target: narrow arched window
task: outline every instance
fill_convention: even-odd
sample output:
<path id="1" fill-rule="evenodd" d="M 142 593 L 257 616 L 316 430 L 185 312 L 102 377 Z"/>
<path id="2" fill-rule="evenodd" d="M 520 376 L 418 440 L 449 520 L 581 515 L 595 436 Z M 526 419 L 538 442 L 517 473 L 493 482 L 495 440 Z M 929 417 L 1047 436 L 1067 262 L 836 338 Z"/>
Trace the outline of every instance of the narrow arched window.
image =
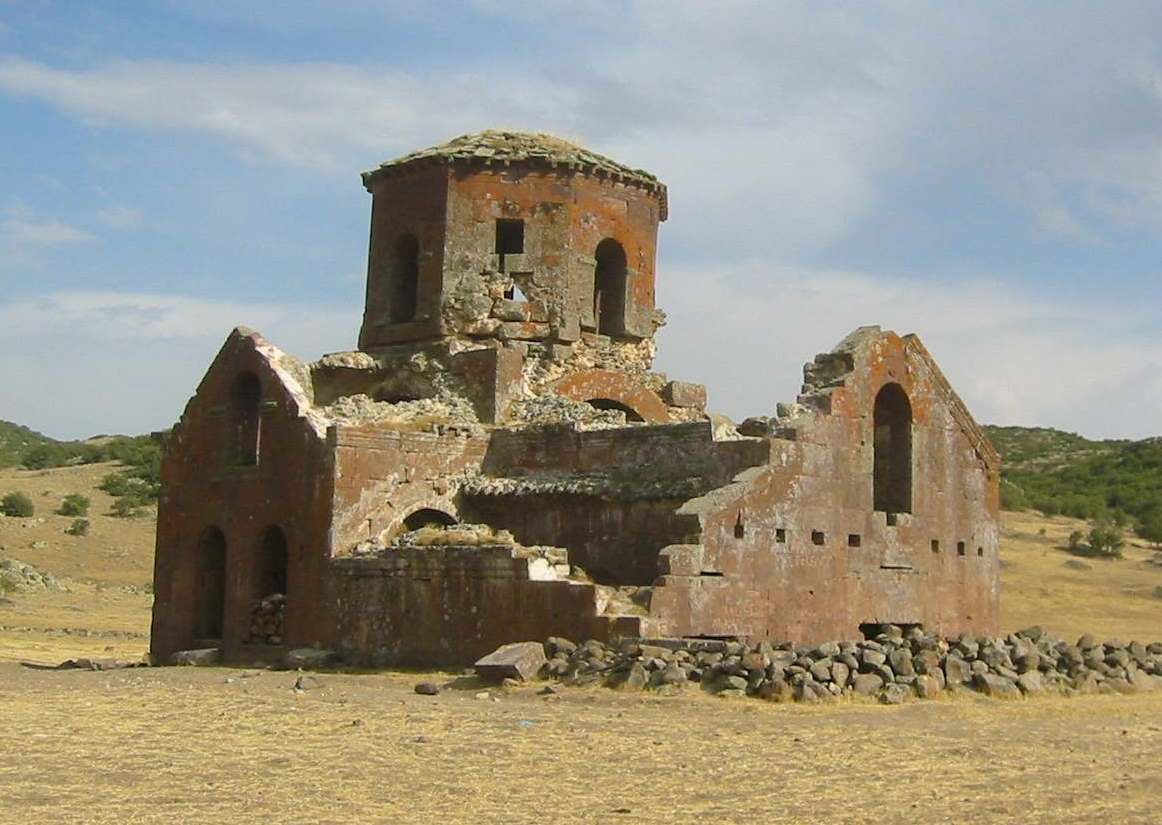
<path id="1" fill-rule="evenodd" d="M 288 550 L 286 536 L 279 526 L 270 526 L 261 534 L 256 551 L 253 585 L 253 592 L 256 599 L 263 599 L 276 595 L 286 595 L 288 582 Z"/>
<path id="2" fill-rule="evenodd" d="M 622 335 L 625 330 L 625 304 L 627 281 L 626 253 L 620 243 L 612 239 L 605 239 L 598 245 L 595 253 L 596 265 L 595 270 L 593 304 L 594 324 L 598 334 L 613 335 Z"/>
<path id="3" fill-rule="evenodd" d="M 243 372 L 236 378 L 232 392 L 231 403 L 231 450 L 233 463 L 244 466 L 255 466 L 258 462 L 260 435 L 260 419 L 259 412 L 262 392 L 260 380 L 253 373 Z"/>
<path id="4" fill-rule="evenodd" d="M 899 384 L 888 383 L 876 395 L 874 407 L 874 509 L 888 514 L 912 512 L 912 409 L 907 394 Z"/>
<path id="5" fill-rule="evenodd" d="M 400 236 L 395 245 L 389 285 L 389 318 L 392 323 L 404 323 L 414 320 L 417 310 L 419 271 L 419 242 L 413 234 L 405 234 Z"/>
<path id="6" fill-rule="evenodd" d="M 226 587 L 226 538 L 219 528 L 212 526 L 205 529 L 201 535 L 196 549 L 195 564 L 196 575 L 195 596 L 194 638 L 200 640 L 220 640 L 223 635 L 223 621 Z"/>

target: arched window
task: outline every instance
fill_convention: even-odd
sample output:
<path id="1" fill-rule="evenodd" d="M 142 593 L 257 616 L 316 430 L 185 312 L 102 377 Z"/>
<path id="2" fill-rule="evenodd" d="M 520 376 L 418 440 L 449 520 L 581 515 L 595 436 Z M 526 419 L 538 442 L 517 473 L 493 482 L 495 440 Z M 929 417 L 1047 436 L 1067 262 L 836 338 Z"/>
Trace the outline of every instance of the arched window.
<path id="1" fill-rule="evenodd" d="M 231 448 L 233 463 L 245 466 L 255 466 L 258 462 L 260 431 L 259 409 L 262 391 L 260 381 L 253 373 L 243 372 L 235 380 L 231 400 L 232 443 Z"/>
<path id="2" fill-rule="evenodd" d="M 194 638 L 201 640 L 218 640 L 222 638 L 226 585 L 226 540 L 220 528 L 212 526 L 204 530 L 197 544 L 195 562 L 196 575 L 195 596 Z"/>
<path id="3" fill-rule="evenodd" d="M 908 396 L 900 385 L 889 382 L 876 395 L 874 411 L 874 509 L 888 513 L 909 513 L 912 509 L 912 409 Z"/>
<path id="4" fill-rule="evenodd" d="M 624 333 L 625 323 L 625 298 L 627 277 L 626 254 L 620 243 L 612 239 L 604 239 L 597 247 L 595 254 L 596 263 L 594 282 L 593 308 L 595 327 L 598 333 L 608 335 L 620 335 Z"/>
<path id="5" fill-rule="evenodd" d="M 389 284 L 389 318 L 392 323 L 404 323 L 414 320 L 417 308 L 419 272 L 419 242 L 413 234 L 402 234 L 396 242 Z"/>
<path id="6" fill-rule="evenodd" d="M 275 595 L 286 595 L 288 582 L 288 548 L 285 534 L 279 526 L 269 526 L 260 536 L 256 553 L 253 586 L 254 599 L 262 599 Z"/>
<path id="7" fill-rule="evenodd" d="M 423 508 L 412 513 L 403 520 L 405 531 L 412 531 L 431 526 L 451 526 L 457 523 L 456 518 L 446 512 L 432 508 Z"/>
<path id="8" fill-rule="evenodd" d="M 624 413 L 627 422 L 644 422 L 644 419 L 637 411 L 625 404 L 611 399 L 596 398 L 587 400 L 588 404 L 599 410 L 616 410 Z"/>

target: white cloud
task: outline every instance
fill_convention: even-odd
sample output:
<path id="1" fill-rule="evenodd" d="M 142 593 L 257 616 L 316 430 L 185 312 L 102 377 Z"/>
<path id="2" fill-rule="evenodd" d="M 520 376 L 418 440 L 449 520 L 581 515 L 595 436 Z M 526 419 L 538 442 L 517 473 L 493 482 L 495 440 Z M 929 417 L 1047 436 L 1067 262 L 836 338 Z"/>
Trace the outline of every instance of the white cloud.
<path id="1" fill-rule="evenodd" d="M 142 218 L 140 211 L 124 205 L 112 205 L 98 211 L 96 219 L 109 228 L 121 230 L 133 228 L 140 225 Z"/>
<path id="2" fill-rule="evenodd" d="M 5 218 L 0 219 L 0 245 L 16 249 L 44 248 L 92 241 L 97 238 L 91 233 L 80 228 L 51 219 L 38 218 L 25 209 L 11 209 Z"/>
<path id="3" fill-rule="evenodd" d="M 917 332 L 979 421 L 987 423 L 1054 426 L 1103 437 L 1156 435 L 1162 402 L 1162 328 L 1149 324 L 1147 309 L 1132 312 L 1031 297 L 998 281 L 948 283 L 830 271 L 790 271 L 755 262 L 712 270 L 674 266 L 664 273 L 658 296 L 671 319 L 660 340 L 659 366 L 673 377 L 707 382 L 713 407 L 739 418 L 773 413 L 776 401 L 793 401 L 802 381 L 802 364 L 830 348 L 855 327 L 872 322 L 900 333 Z"/>
<path id="4" fill-rule="evenodd" d="M 5 391 L 0 398 L 0 418 L 25 423 L 59 437 L 82 437 L 102 432 L 143 432 L 167 427 L 174 422 L 233 325 L 245 324 L 258 330 L 287 352 L 311 359 L 325 352 L 351 348 L 359 324 L 358 308 L 340 309 L 197 299 L 183 296 L 128 293 L 62 292 L 35 296 L 0 306 L 0 375 L 5 375 Z"/>

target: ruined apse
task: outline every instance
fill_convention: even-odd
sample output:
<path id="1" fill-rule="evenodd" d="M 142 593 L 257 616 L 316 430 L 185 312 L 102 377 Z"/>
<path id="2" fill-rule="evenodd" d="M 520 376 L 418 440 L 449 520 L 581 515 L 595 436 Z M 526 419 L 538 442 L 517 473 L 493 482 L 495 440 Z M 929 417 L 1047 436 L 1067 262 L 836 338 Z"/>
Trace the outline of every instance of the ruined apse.
<path id="1" fill-rule="evenodd" d="M 399 158 L 362 175 L 372 208 L 366 298 L 358 348 L 304 363 L 244 326 L 230 332 L 165 446 L 157 539 L 152 649 L 159 658 L 190 647 L 219 647 L 227 661 L 272 661 L 289 647 L 322 646 L 360 664 L 460 665 L 504 642 L 543 638 L 704 637 L 806 642 L 859 637 L 885 624 L 918 625 L 936 633 L 994 632 L 998 613 L 998 456 L 918 338 L 864 326 L 806 365 L 799 396 L 738 424 L 708 412 L 705 387 L 654 372 L 655 334 L 666 318 L 655 304 L 657 235 L 669 208 L 667 188 L 653 176 L 548 135 L 486 131 Z"/>

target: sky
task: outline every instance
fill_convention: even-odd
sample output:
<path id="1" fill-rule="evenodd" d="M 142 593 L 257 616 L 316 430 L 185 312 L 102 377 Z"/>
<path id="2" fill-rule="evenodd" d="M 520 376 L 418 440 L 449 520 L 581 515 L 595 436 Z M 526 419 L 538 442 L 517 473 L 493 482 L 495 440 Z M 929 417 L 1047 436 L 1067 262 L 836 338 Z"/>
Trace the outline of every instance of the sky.
<path id="1" fill-rule="evenodd" d="M 659 176 L 669 187 L 670 219 L 661 226 L 657 294 L 670 320 L 659 336 L 658 370 L 708 385 L 712 407 L 737 419 L 766 414 L 798 393 L 804 363 L 865 323 L 919 334 L 979 422 L 1056 427 L 1099 438 L 1162 435 L 1162 4 L 1155 2 L 646 2 L 299 0 L 105 2 L 0 0 L 0 416 L 64 438 L 171 426 L 230 329 L 244 323 L 305 360 L 354 347 L 362 307 L 370 202 L 357 173 L 409 151 L 492 126 L 553 132 Z"/>

